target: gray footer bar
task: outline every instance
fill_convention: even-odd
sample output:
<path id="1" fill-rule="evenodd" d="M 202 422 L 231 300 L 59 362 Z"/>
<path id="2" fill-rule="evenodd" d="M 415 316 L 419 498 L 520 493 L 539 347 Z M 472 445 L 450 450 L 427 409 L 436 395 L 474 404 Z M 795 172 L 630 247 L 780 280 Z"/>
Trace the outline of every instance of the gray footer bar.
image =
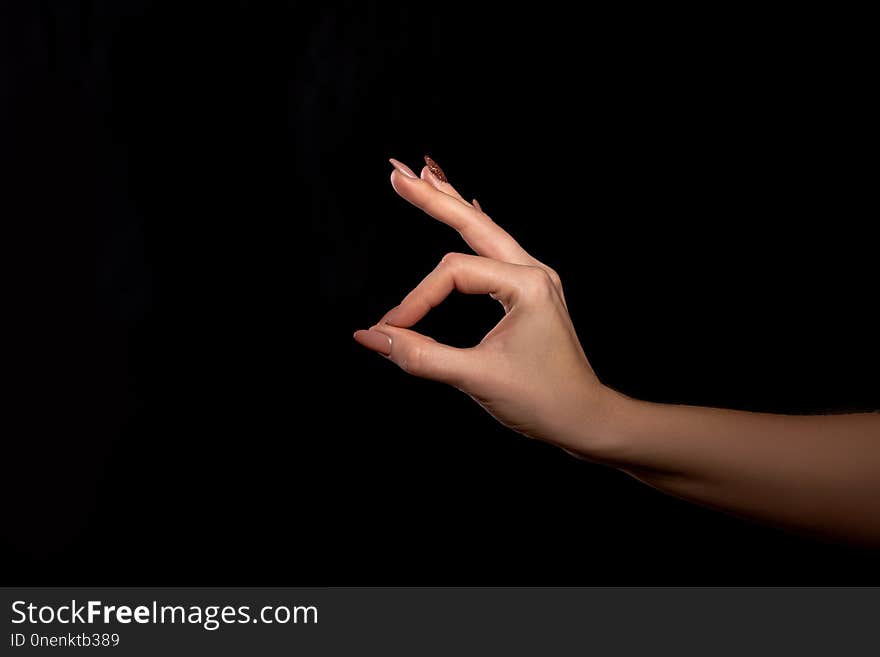
<path id="1" fill-rule="evenodd" d="M 880 588 L 55 588 L 8 588 L 0 590 L 6 631 L 0 653 L 12 655 L 55 650 L 111 655 L 407 655 L 492 655 L 763 654 L 851 654 L 877 650 L 876 620 L 880 609 Z"/>

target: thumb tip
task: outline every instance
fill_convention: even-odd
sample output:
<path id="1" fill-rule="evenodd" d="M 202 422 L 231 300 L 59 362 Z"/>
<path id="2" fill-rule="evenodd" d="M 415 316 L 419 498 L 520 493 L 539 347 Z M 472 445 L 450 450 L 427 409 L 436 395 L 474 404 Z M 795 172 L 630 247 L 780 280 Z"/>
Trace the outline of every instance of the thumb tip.
<path id="1" fill-rule="evenodd" d="M 384 333 L 378 331 L 361 329 L 356 331 L 352 336 L 358 343 L 366 348 L 377 352 L 387 356 L 391 353 L 391 348 L 392 344 L 391 337 Z"/>

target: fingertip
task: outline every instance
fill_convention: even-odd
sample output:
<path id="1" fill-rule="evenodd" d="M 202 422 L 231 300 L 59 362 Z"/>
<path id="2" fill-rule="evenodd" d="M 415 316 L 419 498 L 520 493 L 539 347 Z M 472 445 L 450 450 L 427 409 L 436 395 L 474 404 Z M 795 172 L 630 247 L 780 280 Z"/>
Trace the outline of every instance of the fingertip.
<path id="1" fill-rule="evenodd" d="M 443 182 L 434 174 L 428 166 L 424 166 L 420 172 L 420 177 L 423 181 L 427 182 L 437 189 L 442 191 L 442 186 Z"/>
<path id="2" fill-rule="evenodd" d="M 451 184 L 445 177 L 441 178 L 437 174 L 430 166 L 424 166 L 420 172 L 420 178 L 431 185 L 435 189 L 458 200 L 466 205 L 470 205 Z"/>
<path id="3" fill-rule="evenodd" d="M 414 179 L 418 177 L 415 174 L 408 166 L 394 158 L 389 158 L 389 163 L 391 163 L 394 169 L 398 171 L 406 177 Z"/>
<path id="4" fill-rule="evenodd" d="M 401 319 L 404 313 L 400 304 L 391 309 L 382 317 L 377 325 L 382 325 L 403 326 Z"/>
<path id="5" fill-rule="evenodd" d="M 424 161 L 433 176 L 436 177 L 439 182 L 444 183 L 448 183 L 448 179 L 442 168 L 428 155 L 424 155 Z"/>
<path id="6" fill-rule="evenodd" d="M 407 186 L 411 183 L 415 183 L 420 184 L 421 182 L 416 176 L 410 177 L 402 173 L 398 169 L 393 169 L 390 175 L 390 179 L 392 186 L 397 193 L 404 196 Z"/>
<path id="7" fill-rule="evenodd" d="M 390 354 L 392 344 L 390 335 L 372 330 L 357 330 L 352 336 L 358 343 L 366 348 L 386 356 Z"/>

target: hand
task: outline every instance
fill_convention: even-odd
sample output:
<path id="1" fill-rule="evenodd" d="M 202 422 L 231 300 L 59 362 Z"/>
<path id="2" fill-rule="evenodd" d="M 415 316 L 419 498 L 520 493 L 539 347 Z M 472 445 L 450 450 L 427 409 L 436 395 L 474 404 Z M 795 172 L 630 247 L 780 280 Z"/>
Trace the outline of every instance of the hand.
<path id="1" fill-rule="evenodd" d="M 371 329 L 358 331 L 353 335 L 361 345 L 383 354 L 408 373 L 450 384 L 467 393 L 504 425 L 527 436 L 548 441 L 588 459 L 603 461 L 609 448 L 611 415 L 620 396 L 600 384 L 582 349 L 568 314 L 559 275 L 527 253 L 511 236 L 482 212 L 476 200 L 472 204 L 465 201 L 428 157 L 419 179 L 408 167 L 394 160 L 391 184 L 398 194 L 436 219 L 456 229 L 478 256 L 450 252 L 435 269 Z M 453 289 L 466 294 L 487 294 L 501 303 L 506 314 L 475 348 L 452 348 L 410 329 L 432 309 L 443 301 Z"/>
<path id="2" fill-rule="evenodd" d="M 478 255 L 451 254 L 375 326 L 354 336 L 359 343 L 386 356 L 411 374 L 449 383 L 469 394 L 503 424 L 526 435 L 551 442 L 579 456 L 617 467 L 661 490 L 704 505 L 804 533 L 876 546 L 880 544 L 880 417 L 876 413 L 798 417 L 635 401 L 613 392 L 598 381 L 576 337 L 556 273 L 528 253 L 474 203 L 464 201 L 433 162 L 427 159 L 420 178 L 394 159 L 391 183 L 400 195 L 430 215 L 455 228 Z M 410 329 L 453 290 L 474 294 L 488 294 L 503 304 L 505 315 L 475 348 L 459 349 L 438 343 Z"/>

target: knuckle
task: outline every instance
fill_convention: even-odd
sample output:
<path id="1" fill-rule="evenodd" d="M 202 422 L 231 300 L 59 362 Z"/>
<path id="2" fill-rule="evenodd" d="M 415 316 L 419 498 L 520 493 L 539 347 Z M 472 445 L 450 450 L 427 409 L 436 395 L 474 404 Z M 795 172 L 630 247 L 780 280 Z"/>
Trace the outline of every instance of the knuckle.
<path id="1" fill-rule="evenodd" d="M 456 252 L 451 252 L 444 255 L 441 260 L 440 264 L 447 267 L 453 267 L 459 264 L 465 256 L 463 254 Z"/>
<path id="2" fill-rule="evenodd" d="M 549 297 L 553 292 L 555 288 L 550 276 L 545 270 L 539 267 L 529 267 L 523 279 L 523 289 L 524 293 L 533 298 L 542 298 Z"/>
<path id="3" fill-rule="evenodd" d="M 557 272 L 553 268 L 546 267 L 546 272 L 554 286 L 561 289 L 562 283 L 561 278 Z"/>

